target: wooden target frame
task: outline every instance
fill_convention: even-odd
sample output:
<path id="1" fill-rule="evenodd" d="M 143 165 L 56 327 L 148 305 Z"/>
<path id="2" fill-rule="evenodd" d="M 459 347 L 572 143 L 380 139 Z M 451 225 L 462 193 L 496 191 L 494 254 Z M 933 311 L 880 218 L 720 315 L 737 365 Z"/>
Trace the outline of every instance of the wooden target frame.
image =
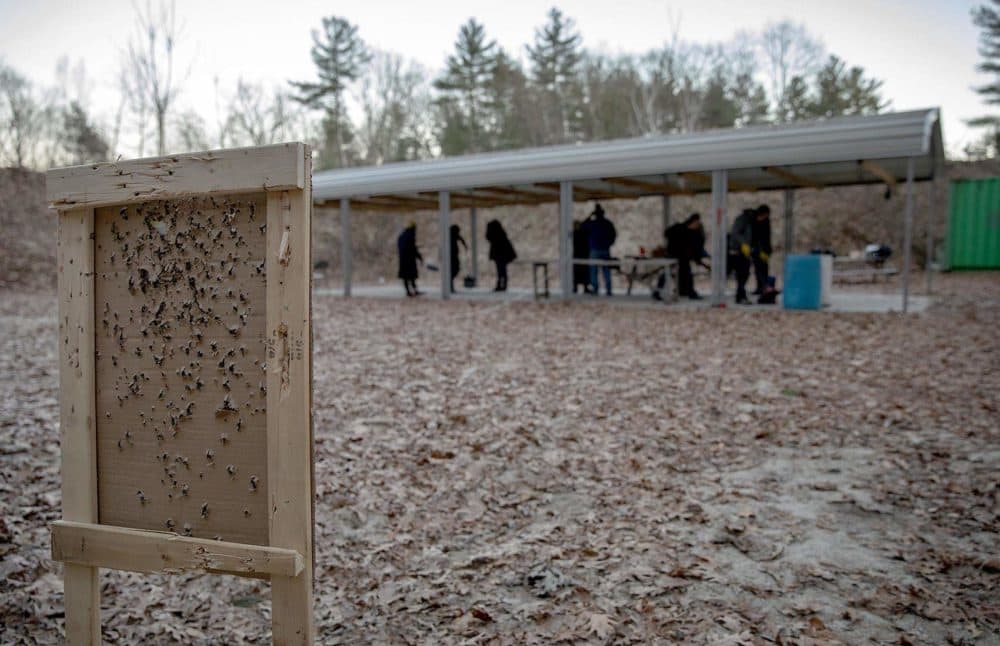
<path id="1" fill-rule="evenodd" d="M 166 573 L 197 571 L 270 579 L 272 590 L 272 631 L 275 644 L 312 644 L 313 513 L 311 299 L 311 160 L 307 145 L 294 143 L 52 169 L 47 174 L 47 198 L 58 214 L 59 358 L 63 520 L 51 523 L 53 559 L 64 563 L 66 635 L 68 644 L 101 644 L 99 568 Z"/>

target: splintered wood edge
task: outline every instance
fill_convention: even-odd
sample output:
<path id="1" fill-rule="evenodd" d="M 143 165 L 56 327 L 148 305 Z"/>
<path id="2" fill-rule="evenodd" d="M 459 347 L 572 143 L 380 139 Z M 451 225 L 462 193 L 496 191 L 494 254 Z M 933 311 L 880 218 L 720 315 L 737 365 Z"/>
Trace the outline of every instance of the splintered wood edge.
<path id="1" fill-rule="evenodd" d="M 51 207 L 60 211 L 83 207 L 91 208 L 195 195 L 242 192 L 303 189 L 308 181 L 305 161 L 306 145 L 296 142 L 257 147 L 219 150 L 116 162 L 106 162 L 52 169 L 46 173 L 47 199 Z"/>
<path id="2" fill-rule="evenodd" d="M 295 550 L 186 537 L 170 533 L 65 521 L 56 521 L 50 524 L 52 559 L 66 563 L 146 573 L 218 572 L 259 578 L 263 575 L 297 576 L 304 570 L 304 557 Z"/>

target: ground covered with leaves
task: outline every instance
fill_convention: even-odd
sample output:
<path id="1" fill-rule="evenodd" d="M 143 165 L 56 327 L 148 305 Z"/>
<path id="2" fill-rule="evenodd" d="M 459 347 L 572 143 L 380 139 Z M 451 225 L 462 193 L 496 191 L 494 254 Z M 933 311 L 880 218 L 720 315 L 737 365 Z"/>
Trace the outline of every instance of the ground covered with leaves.
<path id="1" fill-rule="evenodd" d="M 1000 641 L 1000 547 L 998 517 L 1000 458 L 1000 277 L 946 276 L 941 302 L 923 315 L 886 315 L 619 308 L 599 303 L 484 303 L 318 299 L 315 304 L 316 624 L 321 643 L 827 643 L 980 644 Z M 47 522 L 60 517 L 55 298 L 51 293 L 6 292 L 0 298 L 0 643 L 60 643 L 63 618 L 60 566 L 50 560 Z M 221 576 L 148 576 L 105 572 L 102 576 L 104 639 L 120 643 L 229 643 L 269 639 L 269 591 L 266 583 Z"/>

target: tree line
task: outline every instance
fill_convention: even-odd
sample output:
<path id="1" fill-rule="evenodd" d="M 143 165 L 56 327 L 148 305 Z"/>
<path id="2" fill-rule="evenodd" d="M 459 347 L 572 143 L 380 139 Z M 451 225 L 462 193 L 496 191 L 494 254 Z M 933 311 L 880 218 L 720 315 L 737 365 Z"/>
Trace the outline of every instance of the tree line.
<path id="1" fill-rule="evenodd" d="M 889 105 L 882 95 L 882 82 L 831 54 L 803 26 L 787 21 L 770 24 L 759 34 L 742 33 L 727 43 L 689 43 L 674 34 L 663 47 L 640 54 L 613 55 L 587 49 L 573 19 L 552 7 L 517 58 L 490 38 L 487 27 L 472 17 L 461 26 L 442 70 L 434 75 L 395 54 L 369 48 L 356 26 L 342 17 L 330 16 L 312 36 L 316 78 L 291 83 L 293 99 L 318 114 L 322 124 L 319 168 L 338 167 L 528 147 L 779 122 L 853 114 L 875 114 Z M 356 116 L 348 108 L 353 97 L 358 102 Z"/>
<path id="2" fill-rule="evenodd" d="M 118 104 L 110 116 L 91 109 L 85 68 L 61 61 L 55 87 L 41 87 L 0 62 L 0 165 L 36 167 L 218 147 L 263 144 L 300 138 L 317 150 L 317 170 L 527 147 L 793 121 L 850 114 L 874 114 L 888 107 L 881 81 L 829 51 L 803 26 L 789 21 L 773 22 L 757 33 L 743 32 L 723 43 L 686 42 L 674 28 L 663 46 L 642 53 L 611 54 L 587 47 L 573 19 L 554 7 L 548 11 L 520 52 L 508 52 L 490 37 L 487 27 L 472 17 L 459 27 L 452 50 L 437 73 L 400 54 L 369 47 L 358 27 L 340 16 L 326 17 L 312 34 L 313 75 L 276 88 L 238 78 L 227 90 L 216 80 L 212 122 L 202 113 L 177 108 L 187 75 L 178 65 L 179 32 L 172 3 L 136 7 L 135 31 L 121 54 L 117 72 Z M 976 14 L 977 23 L 989 22 L 994 13 Z"/>

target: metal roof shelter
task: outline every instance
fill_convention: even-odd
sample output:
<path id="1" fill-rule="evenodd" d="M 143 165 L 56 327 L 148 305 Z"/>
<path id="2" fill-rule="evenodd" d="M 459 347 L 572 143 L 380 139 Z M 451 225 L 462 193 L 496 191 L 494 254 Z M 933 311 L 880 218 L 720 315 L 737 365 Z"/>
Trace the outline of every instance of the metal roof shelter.
<path id="1" fill-rule="evenodd" d="M 669 218 L 669 196 L 713 193 L 712 303 L 722 303 L 725 285 L 724 267 L 727 193 L 764 190 L 786 190 L 785 239 L 792 239 L 792 194 L 796 188 L 885 183 L 891 191 L 906 182 L 906 210 L 904 238 L 903 299 L 905 310 L 908 293 L 914 181 L 932 180 L 943 166 L 944 157 L 939 112 L 936 108 L 878 115 L 843 117 L 819 121 L 547 147 L 318 172 L 313 175 L 313 202 L 327 207 L 339 203 L 345 236 L 343 253 L 345 294 L 350 294 L 350 220 L 352 211 L 409 211 L 435 208 L 440 211 L 441 248 L 446 250 L 451 208 L 471 208 L 475 241 L 475 209 L 501 206 L 559 203 L 560 246 L 559 271 L 563 294 L 571 293 L 571 202 L 663 196 L 665 220 Z M 448 257 L 442 258 L 442 296 L 447 299 Z"/>

